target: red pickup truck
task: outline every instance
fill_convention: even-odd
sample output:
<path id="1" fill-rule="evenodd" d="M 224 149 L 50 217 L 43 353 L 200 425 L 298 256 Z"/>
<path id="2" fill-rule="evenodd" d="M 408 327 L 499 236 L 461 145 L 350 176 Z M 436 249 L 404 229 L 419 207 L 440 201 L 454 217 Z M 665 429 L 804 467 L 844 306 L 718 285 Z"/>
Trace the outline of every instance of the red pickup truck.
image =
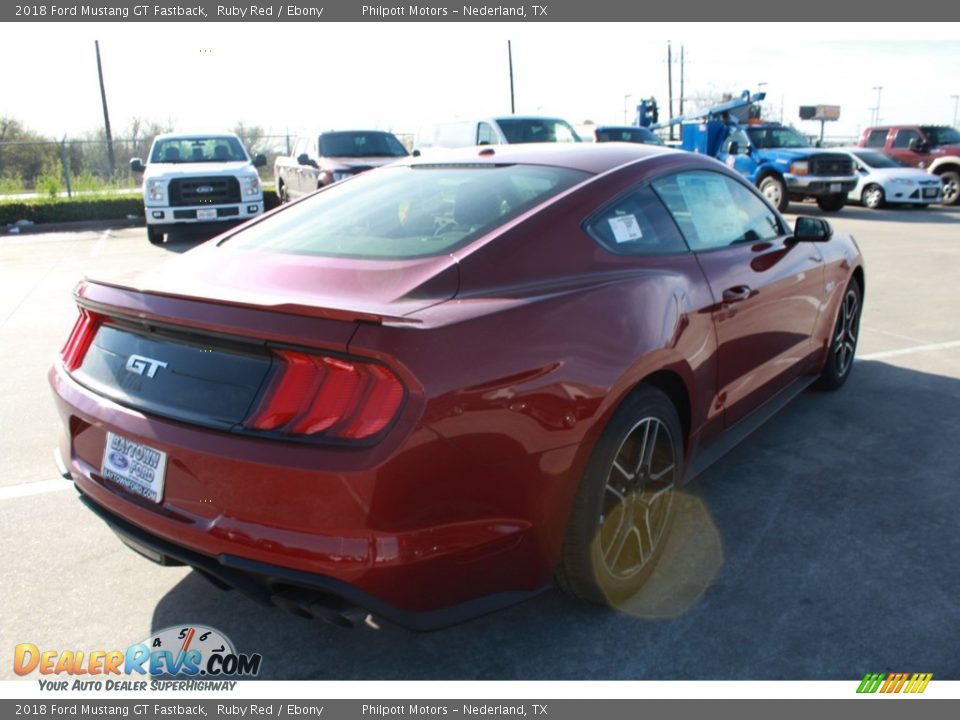
<path id="1" fill-rule="evenodd" d="M 919 167 L 939 176 L 943 183 L 942 205 L 960 205 L 960 132 L 950 127 L 925 125 L 897 125 L 865 128 L 858 146 L 876 149 L 909 165 Z"/>

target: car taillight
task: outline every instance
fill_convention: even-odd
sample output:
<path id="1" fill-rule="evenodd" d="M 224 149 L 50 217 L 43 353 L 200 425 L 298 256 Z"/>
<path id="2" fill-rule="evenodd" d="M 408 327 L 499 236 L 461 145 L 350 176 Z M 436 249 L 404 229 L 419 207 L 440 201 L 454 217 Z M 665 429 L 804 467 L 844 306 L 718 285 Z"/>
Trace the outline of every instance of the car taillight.
<path id="1" fill-rule="evenodd" d="M 266 389 L 258 406 L 243 425 L 249 429 L 265 430 L 297 435 L 320 436 L 339 439 L 361 440 L 375 435 L 386 427 L 398 414 L 404 395 L 403 384 L 386 368 L 376 364 L 285 350 L 273 350 L 283 363 Z"/>
<path id="2" fill-rule="evenodd" d="M 98 329 L 103 320 L 103 316 L 81 308 L 79 316 L 65 344 L 61 350 L 61 355 L 66 369 L 71 372 L 80 367 Z"/>

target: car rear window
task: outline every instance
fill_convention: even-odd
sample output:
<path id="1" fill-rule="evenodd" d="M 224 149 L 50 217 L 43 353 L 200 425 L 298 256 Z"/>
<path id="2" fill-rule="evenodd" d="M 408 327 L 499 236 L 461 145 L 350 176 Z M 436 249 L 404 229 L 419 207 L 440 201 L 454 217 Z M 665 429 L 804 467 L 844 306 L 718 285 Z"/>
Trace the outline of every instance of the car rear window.
<path id="1" fill-rule="evenodd" d="M 319 138 L 319 149 L 322 156 L 329 157 L 402 157 L 408 154 L 401 142 L 392 134 L 384 132 L 341 131 L 321 134 Z"/>
<path id="2" fill-rule="evenodd" d="M 548 142 L 580 142 L 579 137 L 571 126 L 565 121 L 558 119 L 534 118 L 497 118 L 497 123 L 509 143 L 514 144 Z"/>
<path id="3" fill-rule="evenodd" d="M 598 128 L 596 131 L 596 138 L 598 142 L 627 142 L 651 144 L 663 144 L 657 136 L 644 128 L 625 128 Z"/>
<path id="4" fill-rule="evenodd" d="M 228 240 L 231 247 L 294 254 L 393 259 L 429 256 L 445 253 L 491 231 L 533 207 L 590 177 L 589 173 L 566 168 L 520 165 L 461 165 L 439 164 L 393 167 L 371 171 L 334 185 L 241 231 Z"/>
<path id="5" fill-rule="evenodd" d="M 198 136 L 194 137 L 176 137 L 159 139 L 154 143 L 150 158 L 150 163 L 179 163 L 247 161 L 247 156 L 239 140 L 235 137 L 211 137 Z"/>

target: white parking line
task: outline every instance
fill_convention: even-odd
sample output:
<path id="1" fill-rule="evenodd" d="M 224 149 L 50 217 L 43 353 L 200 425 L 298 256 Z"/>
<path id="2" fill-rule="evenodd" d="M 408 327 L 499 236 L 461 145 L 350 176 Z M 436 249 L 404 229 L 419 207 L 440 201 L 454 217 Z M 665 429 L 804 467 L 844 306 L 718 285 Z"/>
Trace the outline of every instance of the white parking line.
<path id="1" fill-rule="evenodd" d="M 73 489 L 74 486 L 72 482 L 58 478 L 58 479 L 24 483 L 5 487 L 0 487 L 0 501 L 16 498 L 61 491 Z"/>
<path id="2" fill-rule="evenodd" d="M 861 326 L 861 332 L 867 331 L 873 333 L 877 333 L 905 340 L 916 343 L 925 344 L 927 342 L 923 339 L 914 337 L 893 332 L 865 326 Z"/>
<path id="3" fill-rule="evenodd" d="M 105 230 L 100 236 L 97 241 L 90 253 L 90 257 L 98 257 L 102 251 L 103 246 L 104 242 L 110 235 L 111 230 Z"/>
<path id="4" fill-rule="evenodd" d="M 878 352 L 859 356 L 858 360 L 874 360 L 883 359 L 916 353 L 957 348 L 960 348 L 960 340 L 928 344 L 893 350 Z"/>

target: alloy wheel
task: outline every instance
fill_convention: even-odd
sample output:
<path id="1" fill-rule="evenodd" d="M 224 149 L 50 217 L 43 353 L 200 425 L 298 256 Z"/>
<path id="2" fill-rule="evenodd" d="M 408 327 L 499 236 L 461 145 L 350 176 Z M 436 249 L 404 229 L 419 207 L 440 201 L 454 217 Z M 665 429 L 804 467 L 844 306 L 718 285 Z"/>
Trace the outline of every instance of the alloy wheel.
<path id="1" fill-rule="evenodd" d="M 837 328 L 833 343 L 833 350 L 837 374 L 842 377 L 848 372 L 852 363 L 856 346 L 859 329 L 859 299 L 857 294 L 853 289 L 848 289 L 843 301 Z"/>
<path id="2" fill-rule="evenodd" d="M 951 176 L 944 179 L 942 194 L 942 199 L 944 204 L 949 205 L 955 204 L 960 194 L 960 177 L 955 176 Z"/>
<path id="3" fill-rule="evenodd" d="M 884 203 L 884 197 L 882 189 L 879 186 L 873 185 L 864 190 L 862 198 L 863 204 L 867 207 L 873 209 L 879 208 Z"/>
<path id="4" fill-rule="evenodd" d="M 638 422 L 625 437 L 610 468 L 606 483 L 600 519 L 599 552 L 604 568 L 611 577 L 621 580 L 635 576 L 650 562 L 664 537 L 672 507 L 673 493 L 677 480 L 677 468 L 673 440 L 667 426 L 657 417 L 646 417 Z"/>

